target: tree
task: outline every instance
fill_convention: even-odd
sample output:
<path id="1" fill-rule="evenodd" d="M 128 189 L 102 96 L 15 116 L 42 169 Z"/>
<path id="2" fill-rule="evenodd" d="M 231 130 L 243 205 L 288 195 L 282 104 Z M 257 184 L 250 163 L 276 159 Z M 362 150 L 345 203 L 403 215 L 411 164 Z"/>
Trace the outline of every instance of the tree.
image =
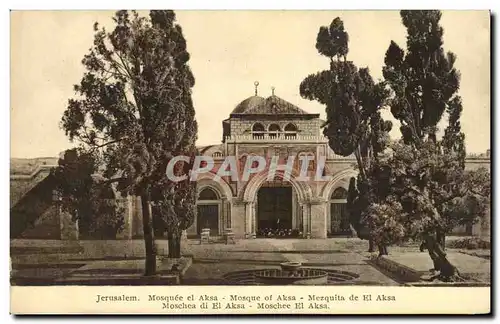
<path id="1" fill-rule="evenodd" d="M 182 231 L 188 229 L 194 222 L 196 214 L 197 187 L 195 182 L 187 178 L 181 181 L 176 182 L 174 188 L 160 184 L 155 187 L 155 195 L 153 211 L 154 218 L 161 225 L 158 229 L 162 234 L 166 232 L 168 240 L 168 258 L 181 258 L 181 245 Z M 193 166 L 195 155 L 193 154 L 189 162 L 178 162 L 176 170 L 174 171 L 177 176 L 187 175 Z"/>
<path id="2" fill-rule="evenodd" d="M 380 112 L 388 93 L 383 82 L 375 83 L 369 72 L 368 68 L 357 68 L 353 62 L 347 61 L 348 47 L 348 34 L 344 29 L 343 21 L 337 17 L 327 26 L 320 27 L 317 37 L 316 48 L 320 54 L 330 59 L 330 68 L 315 74 L 310 75 L 303 80 L 300 86 L 300 93 L 302 97 L 311 100 L 315 100 L 326 106 L 327 119 L 324 125 L 323 134 L 329 138 L 329 145 L 335 153 L 344 156 L 354 154 L 359 172 L 356 189 L 356 181 L 351 180 L 349 191 L 348 206 L 352 224 L 361 238 L 369 239 L 369 233 L 365 234 L 360 222 L 360 214 L 368 205 L 370 196 L 367 174 L 380 153 L 384 151 L 387 146 L 389 138 L 388 133 L 392 127 L 392 122 L 382 120 Z M 379 247 L 381 255 L 388 253 L 384 247 Z M 370 240 L 370 251 L 374 250 Z"/>
<path id="3" fill-rule="evenodd" d="M 487 223 L 490 217 L 489 212 L 491 197 L 491 174 L 486 168 L 482 167 L 475 170 L 465 170 L 453 183 L 453 188 L 452 195 L 448 195 L 448 200 L 441 205 L 442 210 L 441 214 L 446 222 L 446 229 L 449 231 L 458 226 L 471 225 L 481 222 Z"/>
<path id="4" fill-rule="evenodd" d="M 406 52 L 392 41 L 386 53 L 383 71 L 385 79 L 393 94 L 388 102 L 393 116 L 401 123 L 402 141 L 394 145 L 392 155 L 381 164 L 388 170 L 385 181 L 390 182 L 391 188 L 380 204 L 373 204 L 365 217 L 374 232 L 381 233 L 376 239 L 388 244 L 409 237 L 422 239 L 434 263 L 434 269 L 440 273 L 440 278 L 444 280 L 453 280 L 458 274 L 457 269 L 446 258 L 444 240 L 447 230 L 458 222 L 452 215 L 456 215 L 457 199 L 463 199 L 467 181 L 464 173 L 465 159 L 464 135 L 461 131 L 460 118 L 462 107 L 461 100 L 457 93 L 459 86 L 460 76 L 454 65 L 456 57 L 452 52 L 445 53 L 442 40 L 443 28 L 439 25 L 441 11 L 401 11 L 402 21 L 407 30 L 407 47 Z M 448 114 L 448 125 L 442 140 L 438 139 L 438 123 Z M 464 221 L 463 213 L 459 221 Z"/>
<path id="5" fill-rule="evenodd" d="M 58 160 L 58 166 L 51 171 L 56 183 L 56 191 L 61 198 L 60 203 L 63 212 L 68 212 L 72 217 L 73 221 L 78 222 L 79 230 L 81 234 L 91 237 L 105 239 L 116 238 L 116 234 L 123 228 L 124 221 L 123 212 L 123 208 L 119 207 L 115 198 L 113 190 L 109 184 L 103 183 L 96 173 L 98 168 L 97 162 L 92 155 L 77 149 L 71 149 L 64 152 L 64 155 Z"/>
<path id="6" fill-rule="evenodd" d="M 378 160 L 378 168 L 386 171 L 370 175 L 371 181 L 386 183 L 382 186 L 375 186 L 389 189 L 376 192 L 378 203 L 372 203 L 363 215 L 363 220 L 368 226 L 377 244 L 390 245 L 400 243 L 410 239 L 423 241 L 423 247 L 427 249 L 434 264 L 434 269 L 440 273 L 436 277 L 446 281 L 459 279 L 459 275 L 455 266 L 447 258 L 439 234 L 458 225 L 477 221 L 486 214 L 489 198 L 489 175 L 486 169 L 464 172 L 452 179 L 450 185 L 459 189 L 446 201 L 436 202 L 440 188 L 444 186 L 435 180 L 442 176 L 452 158 L 456 162 L 456 157 L 445 154 L 431 141 L 424 142 L 417 151 L 402 140 L 391 146 L 391 152 Z M 443 192 L 451 192 L 447 187 Z"/>
<path id="7" fill-rule="evenodd" d="M 181 27 L 175 23 L 175 14 L 171 11 L 151 11 L 148 17 L 140 17 L 136 12 L 117 11 L 113 19 L 115 26 L 110 34 L 96 23 L 94 27 L 94 43 L 82 61 L 86 71 L 80 83 L 74 87 L 78 97 L 70 100 L 62 119 L 62 126 L 70 139 L 78 141 L 85 150 L 99 156 L 102 163 L 102 173 L 109 181 L 118 183 L 117 187 L 124 194 L 140 195 L 143 220 L 144 237 L 146 254 L 145 275 L 153 275 L 156 271 L 156 253 L 151 208 L 151 193 L 154 185 L 164 180 L 166 168 L 171 158 L 185 147 L 186 138 L 196 138 L 197 127 L 191 97 L 191 89 L 194 85 L 194 78 L 188 65 L 189 57 Z M 165 185 L 171 188 L 176 184 L 164 181 Z"/>

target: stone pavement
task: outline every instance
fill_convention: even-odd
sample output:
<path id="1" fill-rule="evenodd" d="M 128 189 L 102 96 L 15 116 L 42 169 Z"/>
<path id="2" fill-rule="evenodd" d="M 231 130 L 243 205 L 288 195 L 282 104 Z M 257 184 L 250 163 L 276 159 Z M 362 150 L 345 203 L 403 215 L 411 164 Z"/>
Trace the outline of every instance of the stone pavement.
<path id="1" fill-rule="evenodd" d="M 447 257 L 450 262 L 457 267 L 461 275 L 465 277 L 470 277 L 488 281 L 490 280 L 491 265 L 490 260 L 475 256 L 453 251 L 447 251 Z M 412 269 L 420 275 L 428 274 L 429 270 L 433 268 L 433 264 L 427 252 L 407 252 L 405 253 L 392 253 L 385 257 L 389 260 Z"/>
<path id="2" fill-rule="evenodd" d="M 300 262 L 304 265 L 357 273 L 360 281 L 383 285 L 399 285 L 396 281 L 387 276 L 366 262 L 367 258 L 357 251 L 363 251 L 367 249 L 366 241 L 347 239 L 310 240 L 296 239 L 256 239 L 238 241 L 236 245 L 213 244 L 206 245 L 192 244 L 185 247 L 185 252 L 193 254 L 193 264 L 186 272 L 183 279 L 186 284 L 207 284 L 215 282 L 228 272 L 270 268 L 274 268 L 282 262 Z"/>

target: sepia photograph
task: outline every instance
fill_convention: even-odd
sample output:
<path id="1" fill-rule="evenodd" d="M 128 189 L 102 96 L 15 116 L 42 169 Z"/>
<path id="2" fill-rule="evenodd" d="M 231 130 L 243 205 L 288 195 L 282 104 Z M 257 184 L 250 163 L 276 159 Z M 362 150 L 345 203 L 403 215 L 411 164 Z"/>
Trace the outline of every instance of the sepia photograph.
<path id="1" fill-rule="evenodd" d="M 338 312 L 373 313 L 489 313 L 491 277 L 491 65 L 491 12 L 484 10 L 393 10 L 389 11 L 273 10 L 131 10 L 57 11 L 11 10 L 10 15 L 10 259 L 11 313 L 18 314 L 100 312 L 215 314 L 334 314 Z M 80 294 L 77 302 L 68 301 L 69 291 Z"/>

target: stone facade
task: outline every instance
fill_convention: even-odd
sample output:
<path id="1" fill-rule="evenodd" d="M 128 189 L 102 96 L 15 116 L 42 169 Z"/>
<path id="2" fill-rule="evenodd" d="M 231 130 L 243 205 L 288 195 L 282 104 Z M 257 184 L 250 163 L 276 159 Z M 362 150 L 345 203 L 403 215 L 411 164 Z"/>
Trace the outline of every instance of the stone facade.
<path id="1" fill-rule="evenodd" d="M 347 191 L 350 177 L 356 176 L 354 169 L 355 160 L 353 156 L 347 157 L 337 156 L 329 147 L 326 139 L 321 133 L 322 121 L 317 114 L 310 114 L 275 96 L 262 100 L 244 100 L 224 122 L 222 144 L 207 146 L 199 149 L 204 156 L 212 156 L 216 163 L 211 172 L 200 174 L 197 181 L 199 194 L 207 189 L 213 192 L 211 199 L 199 198 L 198 203 L 198 216 L 194 223 L 187 231 L 188 236 L 197 236 L 203 226 L 211 226 L 213 236 L 223 235 L 225 230 L 231 229 L 236 238 L 244 239 L 255 238 L 259 230 L 258 192 L 261 187 L 271 185 L 277 187 L 286 186 L 291 188 L 291 228 L 297 231 L 301 237 L 316 238 L 325 238 L 330 231 L 331 219 L 341 215 L 331 215 L 332 194 L 338 187 Z M 296 161 L 289 181 L 284 181 L 282 172 L 277 171 L 274 181 L 268 181 L 268 168 L 258 174 L 252 174 L 248 180 L 244 181 L 239 177 L 238 181 L 225 177 L 217 180 L 216 173 L 226 156 L 236 156 L 240 169 L 244 166 L 245 158 L 251 155 L 263 156 L 269 163 L 272 156 L 279 156 L 278 165 L 285 165 L 289 156 L 294 156 Z M 306 174 L 310 179 L 306 181 L 299 179 L 300 169 L 298 158 L 303 155 L 309 155 L 313 160 Z M 332 177 L 330 181 L 315 181 L 318 157 L 325 157 L 325 175 Z M 210 220 L 211 225 L 200 224 L 205 209 L 216 215 L 216 219 Z M 274 101 L 281 106 L 277 114 L 270 113 L 265 105 L 273 104 Z M 140 214 L 140 204 L 131 205 L 136 215 Z M 336 199 L 335 203 L 346 203 L 346 198 Z M 257 131 L 256 125 L 263 126 Z M 139 217 L 129 216 L 133 220 Z"/>

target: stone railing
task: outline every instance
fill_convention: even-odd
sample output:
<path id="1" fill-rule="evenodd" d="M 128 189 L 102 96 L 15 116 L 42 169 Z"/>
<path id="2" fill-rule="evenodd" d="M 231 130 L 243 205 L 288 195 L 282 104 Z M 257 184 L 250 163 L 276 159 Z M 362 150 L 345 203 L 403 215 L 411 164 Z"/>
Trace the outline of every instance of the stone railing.
<path id="1" fill-rule="evenodd" d="M 338 160 L 354 160 L 354 162 L 356 158 L 355 158 L 354 154 L 352 154 L 348 156 L 344 156 L 336 154 L 333 151 L 329 150 L 329 154 L 328 157 L 329 159 Z"/>
<path id="2" fill-rule="evenodd" d="M 10 175 L 10 179 L 13 180 L 20 180 L 31 179 L 41 172 L 49 172 L 53 168 L 58 166 L 56 165 L 38 165 L 31 173 L 27 174 L 15 173 L 11 173 Z"/>
<path id="3" fill-rule="evenodd" d="M 271 142 L 275 143 L 286 142 L 305 142 L 324 143 L 328 141 L 327 138 L 321 135 L 305 135 L 295 134 L 277 133 L 275 134 L 266 133 L 262 134 L 250 134 L 230 136 L 226 136 L 225 139 L 226 142 Z"/>

